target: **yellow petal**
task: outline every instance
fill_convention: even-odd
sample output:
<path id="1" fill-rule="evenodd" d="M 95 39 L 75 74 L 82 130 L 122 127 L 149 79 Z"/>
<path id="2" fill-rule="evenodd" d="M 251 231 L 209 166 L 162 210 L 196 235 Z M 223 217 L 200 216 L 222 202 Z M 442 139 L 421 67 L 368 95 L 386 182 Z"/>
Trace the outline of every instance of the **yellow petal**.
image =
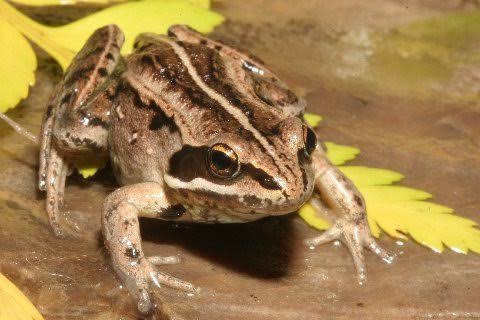
<path id="1" fill-rule="evenodd" d="M 327 156 L 334 165 L 341 165 L 348 161 L 352 160 L 360 153 L 359 149 L 352 147 L 339 145 L 331 142 L 326 142 L 325 144 L 327 148 Z"/>
<path id="2" fill-rule="evenodd" d="M 0 19 L 0 43 L 5 45 L 0 49 L 0 112 L 5 112 L 9 109 L 17 105 L 21 99 L 26 98 L 28 94 L 29 86 L 35 82 L 34 72 L 37 66 L 37 62 L 36 57 L 28 41 L 14 28 L 7 22 Z"/>
<path id="3" fill-rule="evenodd" d="M 11 282 L 4 276 L 0 273 L 0 320 L 43 320 L 42 316 L 35 307 L 21 291 Z"/>
<path id="4" fill-rule="evenodd" d="M 320 115 L 311 113 L 305 113 L 303 117 L 304 117 L 305 121 L 312 127 L 314 128 L 318 126 L 318 124 L 322 121 L 322 117 Z"/>

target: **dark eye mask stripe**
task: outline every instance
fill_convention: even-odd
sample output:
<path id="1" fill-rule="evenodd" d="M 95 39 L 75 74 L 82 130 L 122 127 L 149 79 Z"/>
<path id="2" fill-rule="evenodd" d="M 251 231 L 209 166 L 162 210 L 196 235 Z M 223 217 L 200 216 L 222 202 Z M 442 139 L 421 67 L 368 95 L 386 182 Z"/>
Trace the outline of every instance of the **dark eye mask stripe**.
<path id="1" fill-rule="evenodd" d="M 276 182 L 274 178 L 268 174 L 263 170 L 255 167 L 251 164 L 242 164 L 242 170 L 261 185 L 263 187 L 270 190 L 280 190 L 282 189 L 280 185 Z"/>
<path id="2" fill-rule="evenodd" d="M 208 146 L 193 147 L 195 146 L 185 145 L 182 149 L 173 154 L 170 161 L 168 174 L 182 181 L 187 182 L 191 181 L 196 178 L 202 178 L 213 182 L 220 185 L 230 185 L 242 178 L 242 176 L 247 175 L 251 178 L 259 183 L 263 187 L 270 190 L 282 190 L 281 186 L 276 182 L 274 178 L 261 169 L 256 167 L 251 164 L 242 164 L 241 172 L 238 178 L 231 180 L 224 180 L 217 178 L 211 176 L 206 167 L 206 155 L 208 150 Z"/>

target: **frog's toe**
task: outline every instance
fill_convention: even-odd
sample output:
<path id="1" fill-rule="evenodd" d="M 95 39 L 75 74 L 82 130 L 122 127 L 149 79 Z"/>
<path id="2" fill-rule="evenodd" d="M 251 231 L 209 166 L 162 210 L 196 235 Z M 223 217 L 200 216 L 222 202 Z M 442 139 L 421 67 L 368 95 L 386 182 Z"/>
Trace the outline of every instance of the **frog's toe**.
<path id="1" fill-rule="evenodd" d="M 365 240 L 366 245 L 370 250 L 371 251 L 381 258 L 384 262 L 388 264 L 392 264 L 396 262 L 396 254 L 391 253 L 387 250 L 383 248 L 375 241 L 371 235 L 368 235 Z"/>
<path id="2" fill-rule="evenodd" d="M 188 292 L 198 293 L 202 290 L 191 283 L 169 275 L 165 273 L 156 271 L 149 274 L 152 281 L 157 287 L 161 287 L 163 285 L 173 288 Z"/>
<path id="3" fill-rule="evenodd" d="M 147 289 L 143 288 L 138 290 L 138 296 L 137 307 L 140 312 L 144 314 L 150 314 L 154 309 L 154 304 L 152 301 L 150 294 Z"/>
<path id="4" fill-rule="evenodd" d="M 146 259 L 151 263 L 156 266 L 166 265 L 170 265 L 177 264 L 181 262 L 180 258 L 177 256 L 151 256 Z"/>

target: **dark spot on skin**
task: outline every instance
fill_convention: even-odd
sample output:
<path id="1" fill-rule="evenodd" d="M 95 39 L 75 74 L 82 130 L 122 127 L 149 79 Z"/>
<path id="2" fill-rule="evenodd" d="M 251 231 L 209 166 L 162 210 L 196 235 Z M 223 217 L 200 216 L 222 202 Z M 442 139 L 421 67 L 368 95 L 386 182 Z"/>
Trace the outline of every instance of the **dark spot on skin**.
<path id="1" fill-rule="evenodd" d="M 357 195 L 356 196 L 355 194 L 354 199 L 355 202 L 358 206 L 363 207 L 363 202 L 361 198 Z"/>
<path id="2" fill-rule="evenodd" d="M 130 248 L 126 248 L 125 253 L 126 256 L 132 259 L 138 259 L 140 256 L 140 251 L 134 247 L 128 247 Z"/>
<path id="3" fill-rule="evenodd" d="M 115 42 L 114 42 L 111 44 L 113 48 L 118 49 L 119 49 L 119 45 Z"/>
<path id="4" fill-rule="evenodd" d="M 74 83 L 79 80 L 79 79 L 84 78 L 91 72 L 96 68 L 93 65 L 78 69 L 68 74 L 65 80 L 65 87 L 69 87 Z"/>
<path id="5" fill-rule="evenodd" d="M 155 67 L 154 59 L 153 59 L 151 55 L 147 54 L 143 54 L 141 58 L 141 63 L 150 67 Z"/>
<path id="6" fill-rule="evenodd" d="M 105 218 L 107 222 L 108 222 L 117 210 L 118 208 L 118 204 L 108 209 L 107 210 L 105 214 Z"/>
<path id="7" fill-rule="evenodd" d="M 53 105 L 50 104 L 50 106 L 49 104 L 46 110 L 45 117 L 47 119 L 51 117 L 52 115 L 53 109 Z"/>
<path id="8" fill-rule="evenodd" d="M 159 113 L 155 113 L 149 125 L 149 129 L 154 131 L 158 130 L 163 127 L 164 123 L 162 115 Z"/>
<path id="9" fill-rule="evenodd" d="M 89 122 L 89 125 L 92 126 L 100 126 L 105 129 L 109 129 L 107 128 L 109 127 L 108 122 L 107 122 L 98 117 L 92 117 Z"/>
<path id="10" fill-rule="evenodd" d="M 88 53 L 87 56 L 88 57 L 95 55 L 99 55 L 98 54 L 103 52 L 105 48 L 102 46 L 98 47 L 97 47 Z"/>
<path id="11" fill-rule="evenodd" d="M 357 226 L 362 225 L 365 223 L 366 212 L 362 211 L 357 213 L 356 213 L 352 216 L 353 220 L 353 221 Z"/>
<path id="12" fill-rule="evenodd" d="M 108 72 L 106 68 L 103 67 L 98 69 L 98 74 L 102 77 L 106 77 L 108 74 Z"/>
<path id="13" fill-rule="evenodd" d="M 243 202 L 249 207 L 259 207 L 263 204 L 262 203 L 263 200 L 255 196 L 251 195 L 245 195 L 247 196 L 243 196 Z M 252 213 L 254 213 L 253 211 Z"/>
<path id="14" fill-rule="evenodd" d="M 178 130 L 177 126 L 174 121 L 173 118 L 167 117 L 167 116 L 163 110 L 155 101 L 151 100 L 148 106 L 148 108 L 152 109 L 154 111 L 154 115 L 149 125 L 149 129 L 152 130 L 158 130 L 165 126 L 168 127 L 170 133 L 172 133 Z"/>
<path id="15" fill-rule="evenodd" d="M 186 211 L 185 207 L 179 204 L 175 205 L 173 205 L 168 207 L 158 214 L 159 218 L 160 218 L 168 220 L 174 220 L 180 218 Z"/>
<path id="16" fill-rule="evenodd" d="M 358 307 L 364 307 L 364 303 L 360 302 L 356 304 Z"/>
<path id="17" fill-rule="evenodd" d="M 206 39 L 201 39 L 200 42 L 201 45 L 206 45 L 208 43 Z"/>
<path id="18" fill-rule="evenodd" d="M 137 49 L 139 45 L 139 41 L 135 41 L 133 45 L 133 48 L 136 49 Z"/>
<path id="19" fill-rule="evenodd" d="M 115 61 L 115 58 L 112 53 L 108 52 L 110 53 L 107 53 L 106 58 L 111 61 Z"/>
<path id="20" fill-rule="evenodd" d="M 224 48 L 220 45 L 215 45 L 215 47 L 214 48 L 218 51 L 220 51 Z"/>
<path id="21" fill-rule="evenodd" d="M 72 96 L 72 94 L 71 93 L 67 93 L 62 99 L 60 103 L 62 105 L 68 102 L 70 102 L 70 100 Z"/>

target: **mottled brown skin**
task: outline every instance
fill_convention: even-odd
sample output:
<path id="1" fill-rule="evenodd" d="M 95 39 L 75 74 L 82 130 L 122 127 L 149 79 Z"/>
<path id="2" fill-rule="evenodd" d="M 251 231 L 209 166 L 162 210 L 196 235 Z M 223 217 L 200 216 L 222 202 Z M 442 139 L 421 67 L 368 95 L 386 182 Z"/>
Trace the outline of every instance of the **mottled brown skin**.
<path id="1" fill-rule="evenodd" d="M 352 253 L 360 281 L 366 279 L 362 248 L 367 247 L 388 262 L 393 258 L 375 243 L 368 228 L 364 200 L 351 181 L 329 162 L 313 131 L 302 118 L 306 102 L 299 98 L 258 59 L 251 55 L 205 37 L 185 26 L 172 26 L 169 30 L 169 37 L 151 34 L 139 35 L 134 52 L 123 60 L 119 53 L 124 38 L 118 27 L 110 25 L 96 31 L 75 59 L 53 95 L 42 125 L 39 183 L 40 189 L 47 191 L 47 210 L 53 228 L 57 234 L 61 233 L 58 217 L 66 177 L 71 164 L 83 158 L 96 157 L 109 157 L 117 180 L 122 186 L 106 198 L 102 214 L 103 236 L 115 269 L 137 301 L 140 312 L 149 312 L 154 305 L 150 293 L 153 286 L 165 285 L 191 291 L 199 290 L 191 284 L 157 271 L 155 265 L 178 263 L 177 257 L 145 257 L 142 249 L 138 216 L 168 220 L 213 223 L 248 222 L 267 216 L 285 214 L 296 210 L 310 197 L 321 212 L 324 204 L 336 215 L 331 229 L 306 243 L 312 246 L 338 239 L 343 240 Z"/>

